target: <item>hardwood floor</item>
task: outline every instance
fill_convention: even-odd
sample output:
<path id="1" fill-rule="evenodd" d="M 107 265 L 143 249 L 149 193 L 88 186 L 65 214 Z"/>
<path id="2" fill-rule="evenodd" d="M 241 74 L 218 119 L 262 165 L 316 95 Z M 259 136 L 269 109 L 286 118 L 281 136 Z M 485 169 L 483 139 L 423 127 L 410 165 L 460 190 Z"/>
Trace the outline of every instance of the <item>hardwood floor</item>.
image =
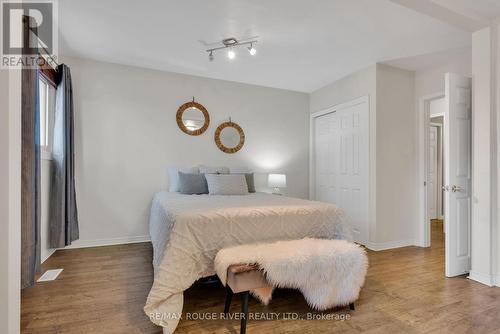
<path id="1" fill-rule="evenodd" d="M 500 333 L 500 288 L 490 288 L 462 277 L 448 279 L 444 277 L 444 245 L 441 221 L 434 221 L 432 225 L 432 247 L 426 249 L 411 247 L 379 252 L 368 252 L 370 264 L 366 283 L 357 302 L 355 311 L 339 308 L 322 314 L 343 315 L 348 320 L 283 320 L 284 313 L 290 312 L 289 317 L 307 317 L 308 313 L 319 316 L 323 313 L 312 312 L 299 292 L 291 290 L 277 290 L 269 306 L 262 306 L 255 300 L 250 301 L 249 309 L 254 315 L 280 313 L 280 318 L 276 320 L 249 320 L 247 333 L 455 333 Z M 39 284 L 22 292 L 22 333 L 59 333 L 63 334 L 122 333 L 163 333 L 160 329 L 152 324 L 142 310 L 145 300 L 153 279 L 151 263 L 152 256 L 150 243 L 58 251 L 43 265 L 43 269 L 64 268 L 63 272 L 56 281 Z M 196 284 L 185 293 L 184 312 L 205 316 L 210 312 L 221 313 L 224 305 L 224 289 L 219 285 Z M 239 320 L 212 320 L 182 319 L 176 333 L 239 333 Z M 234 298 L 232 312 L 238 312 L 240 307 L 239 298 Z"/>

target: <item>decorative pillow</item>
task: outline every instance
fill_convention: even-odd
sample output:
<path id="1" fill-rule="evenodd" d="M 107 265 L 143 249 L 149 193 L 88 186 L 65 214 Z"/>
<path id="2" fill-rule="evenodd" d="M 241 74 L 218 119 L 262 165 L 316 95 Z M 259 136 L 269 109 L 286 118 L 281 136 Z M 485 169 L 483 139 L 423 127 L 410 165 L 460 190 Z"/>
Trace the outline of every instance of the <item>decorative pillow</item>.
<path id="1" fill-rule="evenodd" d="M 208 194 L 208 189 L 207 182 L 205 178 L 204 174 L 191 174 L 187 173 L 179 172 L 179 187 L 180 193 L 189 195 L 198 194 Z"/>
<path id="2" fill-rule="evenodd" d="M 228 167 L 212 167 L 201 165 L 199 167 L 199 172 L 203 174 L 229 174 L 229 172 L 230 172 Z"/>
<path id="3" fill-rule="evenodd" d="M 184 173 L 196 174 L 200 173 L 198 167 L 185 168 L 173 167 L 168 167 L 169 183 L 169 191 L 172 192 L 179 192 L 179 171 L 181 171 Z"/>
<path id="4" fill-rule="evenodd" d="M 254 193 L 256 192 L 254 178 L 254 174 L 252 173 L 244 173 L 246 181 L 247 182 L 248 190 L 249 193 Z"/>
<path id="5" fill-rule="evenodd" d="M 232 168 L 231 170 L 231 174 L 244 175 L 247 183 L 249 193 L 254 193 L 256 192 L 254 179 L 254 175 L 253 173 L 243 172 L 234 172 Z"/>
<path id="6" fill-rule="evenodd" d="M 244 174 L 206 174 L 205 176 L 207 181 L 209 193 L 211 195 L 244 195 L 248 194 L 248 187 L 245 176 Z"/>

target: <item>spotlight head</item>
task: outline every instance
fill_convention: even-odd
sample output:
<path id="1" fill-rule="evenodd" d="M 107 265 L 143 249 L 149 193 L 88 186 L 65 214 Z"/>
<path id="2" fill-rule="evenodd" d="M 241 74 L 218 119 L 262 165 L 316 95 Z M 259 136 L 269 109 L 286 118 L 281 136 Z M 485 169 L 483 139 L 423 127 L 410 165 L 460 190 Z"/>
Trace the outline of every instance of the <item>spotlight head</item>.
<path id="1" fill-rule="evenodd" d="M 248 48 L 248 50 L 250 54 L 250 55 L 254 56 L 257 52 L 257 51 L 253 46 L 253 44 L 251 44 Z"/>
<path id="2" fill-rule="evenodd" d="M 234 59 L 236 55 L 234 51 L 231 49 L 229 49 L 227 53 L 227 57 L 230 59 Z"/>

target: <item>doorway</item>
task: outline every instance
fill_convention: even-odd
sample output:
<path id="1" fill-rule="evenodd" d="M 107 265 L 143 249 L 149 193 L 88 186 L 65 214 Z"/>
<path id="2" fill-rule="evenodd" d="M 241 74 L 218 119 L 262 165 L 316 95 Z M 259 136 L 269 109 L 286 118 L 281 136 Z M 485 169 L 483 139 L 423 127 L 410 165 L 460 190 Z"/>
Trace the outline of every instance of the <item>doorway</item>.
<path id="1" fill-rule="evenodd" d="M 420 173 L 423 186 L 421 194 L 422 212 L 420 223 L 420 245 L 424 247 L 431 247 L 431 231 L 436 229 L 431 225 L 439 222 L 439 214 L 440 208 L 442 213 L 445 245 L 445 272 L 448 277 L 458 276 L 470 272 L 470 237 L 471 203 L 472 147 L 471 79 L 452 73 L 446 73 L 444 78 L 445 84 L 445 92 L 424 97 L 420 99 L 420 120 L 419 125 L 422 136 L 420 143 Z M 440 175 L 442 176 L 441 190 L 438 189 Z M 441 153 L 441 165 L 439 161 L 439 149 Z M 439 138 L 441 138 L 441 150 L 440 150 Z M 442 172 L 438 171 L 441 166 Z M 439 204 L 440 195 L 442 199 Z"/>
<path id="2" fill-rule="evenodd" d="M 428 194 L 428 211 L 431 237 L 430 242 L 431 247 L 436 248 L 444 248 L 444 235 L 445 231 L 444 210 L 444 200 L 443 179 L 444 181 L 443 135 L 444 113 L 442 114 L 440 109 L 444 107 L 444 98 L 430 101 L 430 116 L 428 160 L 428 182 L 427 186 Z M 439 242 L 439 245 L 434 244 Z"/>

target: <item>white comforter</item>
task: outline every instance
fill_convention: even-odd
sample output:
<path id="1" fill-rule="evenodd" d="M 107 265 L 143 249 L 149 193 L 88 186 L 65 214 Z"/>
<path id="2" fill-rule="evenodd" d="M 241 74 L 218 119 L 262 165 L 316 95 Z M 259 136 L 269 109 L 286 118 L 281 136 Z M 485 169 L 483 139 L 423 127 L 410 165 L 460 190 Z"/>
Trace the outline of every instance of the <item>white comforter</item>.
<path id="1" fill-rule="evenodd" d="M 226 247 L 251 243 L 298 239 L 308 237 L 352 240 L 351 227 L 344 215 L 335 205 L 261 193 L 242 196 L 182 195 L 177 193 L 159 192 L 153 199 L 150 220 L 150 232 L 154 251 L 153 262 L 155 273 L 155 279 L 144 309 L 146 313 L 154 323 L 164 327 L 164 333 L 173 333 L 179 321 L 183 305 L 183 291 L 189 288 L 197 279 L 214 274 L 214 258 L 219 250 Z"/>

